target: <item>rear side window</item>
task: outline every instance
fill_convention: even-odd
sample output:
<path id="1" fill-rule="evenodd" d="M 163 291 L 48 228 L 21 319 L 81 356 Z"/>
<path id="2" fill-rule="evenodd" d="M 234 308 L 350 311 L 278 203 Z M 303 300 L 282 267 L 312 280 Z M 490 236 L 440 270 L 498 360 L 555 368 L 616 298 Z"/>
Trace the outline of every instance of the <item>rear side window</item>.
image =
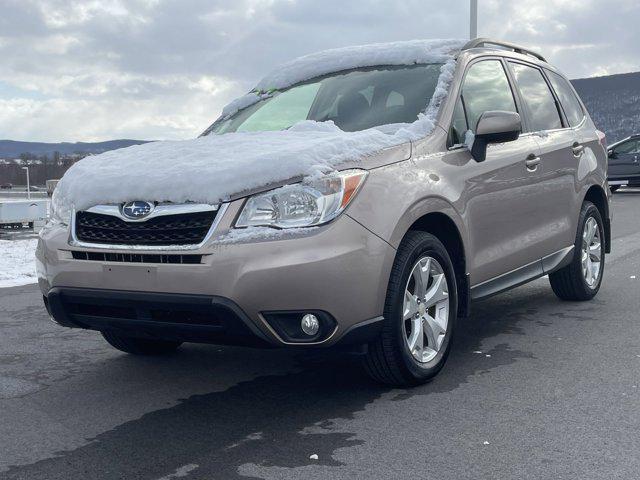
<path id="1" fill-rule="evenodd" d="M 562 128 L 561 118 L 553 95 L 540 70 L 534 67 L 510 62 L 515 78 L 518 87 L 531 116 L 531 130 L 536 131 L 556 129 Z"/>
<path id="2" fill-rule="evenodd" d="M 574 127 L 580 124 L 585 116 L 582 107 L 568 81 L 556 73 L 547 70 L 548 77 L 560 101 L 570 125 Z"/>
<path id="3" fill-rule="evenodd" d="M 486 111 L 499 110 L 513 112 L 517 111 L 512 91 L 502 64 L 499 60 L 484 60 L 472 65 L 467 72 L 462 89 L 462 100 L 466 114 L 468 128 L 475 132 L 476 127 L 479 117 Z"/>
<path id="4" fill-rule="evenodd" d="M 630 140 L 615 147 L 613 150 L 616 154 L 633 154 L 640 153 L 640 141 L 636 140 Z"/>

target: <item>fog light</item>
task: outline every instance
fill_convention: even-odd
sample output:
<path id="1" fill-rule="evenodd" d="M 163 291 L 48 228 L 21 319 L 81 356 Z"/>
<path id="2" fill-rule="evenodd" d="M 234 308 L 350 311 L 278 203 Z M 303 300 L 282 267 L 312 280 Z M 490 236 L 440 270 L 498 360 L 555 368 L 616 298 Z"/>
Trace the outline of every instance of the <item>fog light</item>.
<path id="1" fill-rule="evenodd" d="M 319 310 L 301 310 L 293 311 L 281 311 L 261 312 L 264 319 L 274 331 L 282 341 L 289 343 L 317 343 L 326 339 L 335 331 L 337 324 L 335 319 L 327 312 Z"/>
<path id="2" fill-rule="evenodd" d="M 301 324 L 301 328 L 304 333 L 309 336 L 313 336 L 317 334 L 319 330 L 320 326 L 319 320 L 315 315 L 311 314 L 306 314 L 302 317 Z"/>

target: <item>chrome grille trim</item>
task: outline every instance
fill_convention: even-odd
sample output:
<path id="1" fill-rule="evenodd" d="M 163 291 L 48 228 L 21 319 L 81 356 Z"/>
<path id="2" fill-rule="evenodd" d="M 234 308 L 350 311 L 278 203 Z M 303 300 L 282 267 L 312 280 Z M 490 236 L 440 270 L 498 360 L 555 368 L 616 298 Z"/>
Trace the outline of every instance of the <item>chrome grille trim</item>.
<path id="1" fill-rule="evenodd" d="M 139 219 L 133 219 L 126 217 L 122 214 L 122 205 L 98 205 L 85 210 L 86 212 L 114 216 L 124 221 L 131 223 L 142 223 L 153 218 L 164 216 L 213 211 L 217 211 L 220 205 L 198 204 L 159 204 L 146 216 Z"/>

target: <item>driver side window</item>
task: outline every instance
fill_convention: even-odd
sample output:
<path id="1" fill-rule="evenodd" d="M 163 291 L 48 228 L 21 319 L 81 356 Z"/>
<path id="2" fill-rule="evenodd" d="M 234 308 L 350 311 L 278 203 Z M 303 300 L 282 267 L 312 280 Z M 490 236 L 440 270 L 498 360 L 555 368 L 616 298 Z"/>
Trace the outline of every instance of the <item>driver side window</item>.
<path id="1" fill-rule="evenodd" d="M 472 65 L 468 71 L 463 84 L 462 93 L 462 99 L 465 109 L 469 128 L 474 132 L 479 118 L 484 111 L 492 111 L 496 110 L 513 112 L 517 112 L 515 101 L 502 63 L 498 60 L 485 60 Z"/>
<path id="2" fill-rule="evenodd" d="M 461 95 L 457 100 L 451 125 L 449 142 L 451 146 L 461 144 L 465 141 L 466 130 L 475 131 L 478 120 L 484 111 L 493 111 L 498 110 L 502 111 L 517 112 L 515 101 L 509 82 L 501 61 L 497 60 L 483 60 L 472 65 L 468 70 L 463 82 Z"/>

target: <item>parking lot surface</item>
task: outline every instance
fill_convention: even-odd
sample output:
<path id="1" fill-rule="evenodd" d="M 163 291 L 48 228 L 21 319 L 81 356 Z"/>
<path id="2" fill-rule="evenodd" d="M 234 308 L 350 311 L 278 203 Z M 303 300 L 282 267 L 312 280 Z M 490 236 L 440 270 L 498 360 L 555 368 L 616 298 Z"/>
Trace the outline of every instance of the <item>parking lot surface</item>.
<path id="1" fill-rule="evenodd" d="M 110 349 L 96 332 L 64 329 L 49 322 L 36 285 L 0 289 L 0 479 L 147 479 L 302 478 L 573 479 L 637 479 L 640 471 L 640 264 L 640 191 L 622 191 L 614 196 L 614 251 L 607 259 L 603 288 L 593 302 L 585 303 L 560 302 L 553 294 L 546 278 L 474 305 L 472 316 L 459 322 L 453 351 L 442 373 L 428 385 L 408 390 L 384 388 L 367 379 L 354 356 L 331 354 L 301 356 L 287 351 L 267 351 L 203 345 L 186 345 L 176 354 L 160 358 L 135 358 Z"/>

